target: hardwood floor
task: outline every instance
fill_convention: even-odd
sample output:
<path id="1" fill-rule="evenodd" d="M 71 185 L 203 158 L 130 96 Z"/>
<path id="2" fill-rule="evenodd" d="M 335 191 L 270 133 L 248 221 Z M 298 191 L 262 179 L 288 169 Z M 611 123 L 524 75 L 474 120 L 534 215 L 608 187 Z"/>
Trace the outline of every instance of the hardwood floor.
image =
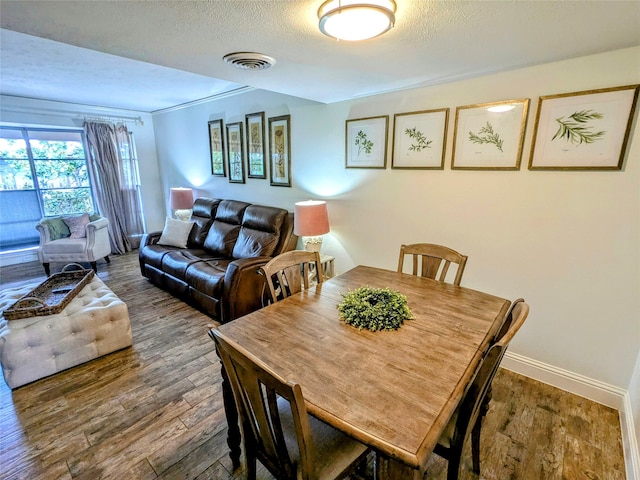
<path id="1" fill-rule="evenodd" d="M 112 264 L 98 263 L 99 277 L 128 305 L 134 340 L 133 346 L 11 391 L 0 379 L 0 478 L 5 479 L 214 479 L 227 480 L 244 477 L 242 471 L 232 472 L 226 444 L 226 424 L 221 398 L 219 365 L 213 344 L 206 334 L 211 319 L 153 285 L 141 276 L 136 253 L 112 257 Z M 501 480 L 506 479 L 625 479 L 619 418 L 617 411 L 500 368 L 493 384 L 494 396 L 482 430 L 481 461 L 481 478 Z M 44 271 L 37 262 L 0 268 L 1 289 L 45 280 Z M 425 478 L 445 479 L 447 462 L 433 455 Z M 271 479 L 268 473 L 261 469 L 258 478 Z M 462 479 L 477 479 L 475 475 L 466 472 Z M 63 265 L 52 265 L 52 273 Z M 470 451 L 465 457 L 470 464 Z"/>

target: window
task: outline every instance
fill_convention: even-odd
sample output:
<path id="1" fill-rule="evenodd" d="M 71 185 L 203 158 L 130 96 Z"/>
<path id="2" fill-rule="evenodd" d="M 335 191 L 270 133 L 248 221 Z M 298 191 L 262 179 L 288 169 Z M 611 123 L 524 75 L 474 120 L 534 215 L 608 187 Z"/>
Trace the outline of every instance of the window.
<path id="1" fill-rule="evenodd" d="M 0 251 L 30 247 L 39 244 L 39 237 L 34 225 L 44 216 L 74 214 L 94 211 L 94 204 L 86 159 L 84 132 L 80 130 L 51 130 L 13 127 L 0 127 Z"/>

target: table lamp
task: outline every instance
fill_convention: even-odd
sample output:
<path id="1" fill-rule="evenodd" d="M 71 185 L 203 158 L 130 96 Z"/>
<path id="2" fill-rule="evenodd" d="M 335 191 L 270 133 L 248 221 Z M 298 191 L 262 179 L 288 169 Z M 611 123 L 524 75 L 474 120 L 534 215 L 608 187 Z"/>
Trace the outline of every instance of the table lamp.
<path id="1" fill-rule="evenodd" d="M 194 201 L 193 198 L 193 193 L 191 188 L 170 188 L 170 207 L 174 212 L 175 218 L 185 221 L 189 220 L 191 216 Z"/>
<path id="2" fill-rule="evenodd" d="M 295 203 L 294 216 L 294 233 L 302 238 L 305 250 L 320 252 L 322 241 L 322 236 L 330 231 L 326 202 L 320 201 L 309 200 Z"/>

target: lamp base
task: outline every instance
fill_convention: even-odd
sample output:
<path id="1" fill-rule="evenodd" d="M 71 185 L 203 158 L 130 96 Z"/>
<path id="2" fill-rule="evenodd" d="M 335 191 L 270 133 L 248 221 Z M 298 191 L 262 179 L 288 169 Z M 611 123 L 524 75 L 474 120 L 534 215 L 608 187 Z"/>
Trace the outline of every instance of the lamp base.
<path id="1" fill-rule="evenodd" d="M 323 240 L 321 236 L 317 236 L 315 237 L 303 237 L 302 240 L 304 247 L 306 251 L 316 252 L 320 252 Z"/>
<path id="2" fill-rule="evenodd" d="M 191 217 L 192 213 L 192 209 L 178 209 L 174 211 L 174 214 L 175 218 L 184 221 L 189 221 Z"/>

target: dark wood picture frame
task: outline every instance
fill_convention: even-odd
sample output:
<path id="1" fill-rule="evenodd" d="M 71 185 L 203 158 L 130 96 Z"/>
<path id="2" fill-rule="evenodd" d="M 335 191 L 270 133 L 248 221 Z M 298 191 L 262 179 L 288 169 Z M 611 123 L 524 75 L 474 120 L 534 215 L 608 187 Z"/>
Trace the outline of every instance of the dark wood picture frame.
<path id="1" fill-rule="evenodd" d="M 283 115 L 276 117 L 272 117 L 268 119 L 269 127 L 270 165 L 270 185 L 291 187 L 291 147 L 290 124 L 290 115 Z"/>
<path id="2" fill-rule="evenodd" d="M 245 183 L 244 159 L 243 150 L 243 122 L 235 122 L 226 124 L 227 142 L 227 154 L 229 177 L 229 183 Z"/>
<path id="3" fill-rule="evenodd" d="M 266 179 L 266 149 L 265 126 L 265 112 L 257 112 L 245 115 L 246 133 L 246 142 L 247 174 L 248 178 L 253 178 Z"/>
<path id="4" fill-rule="evenodd" d="M 226 176 L 226 162 L 225 139 L 225 133 L 222 119 L 208 121 L 208 128 L 210 151 L 210 158 L 212 175 L 224 177 Z"/>

